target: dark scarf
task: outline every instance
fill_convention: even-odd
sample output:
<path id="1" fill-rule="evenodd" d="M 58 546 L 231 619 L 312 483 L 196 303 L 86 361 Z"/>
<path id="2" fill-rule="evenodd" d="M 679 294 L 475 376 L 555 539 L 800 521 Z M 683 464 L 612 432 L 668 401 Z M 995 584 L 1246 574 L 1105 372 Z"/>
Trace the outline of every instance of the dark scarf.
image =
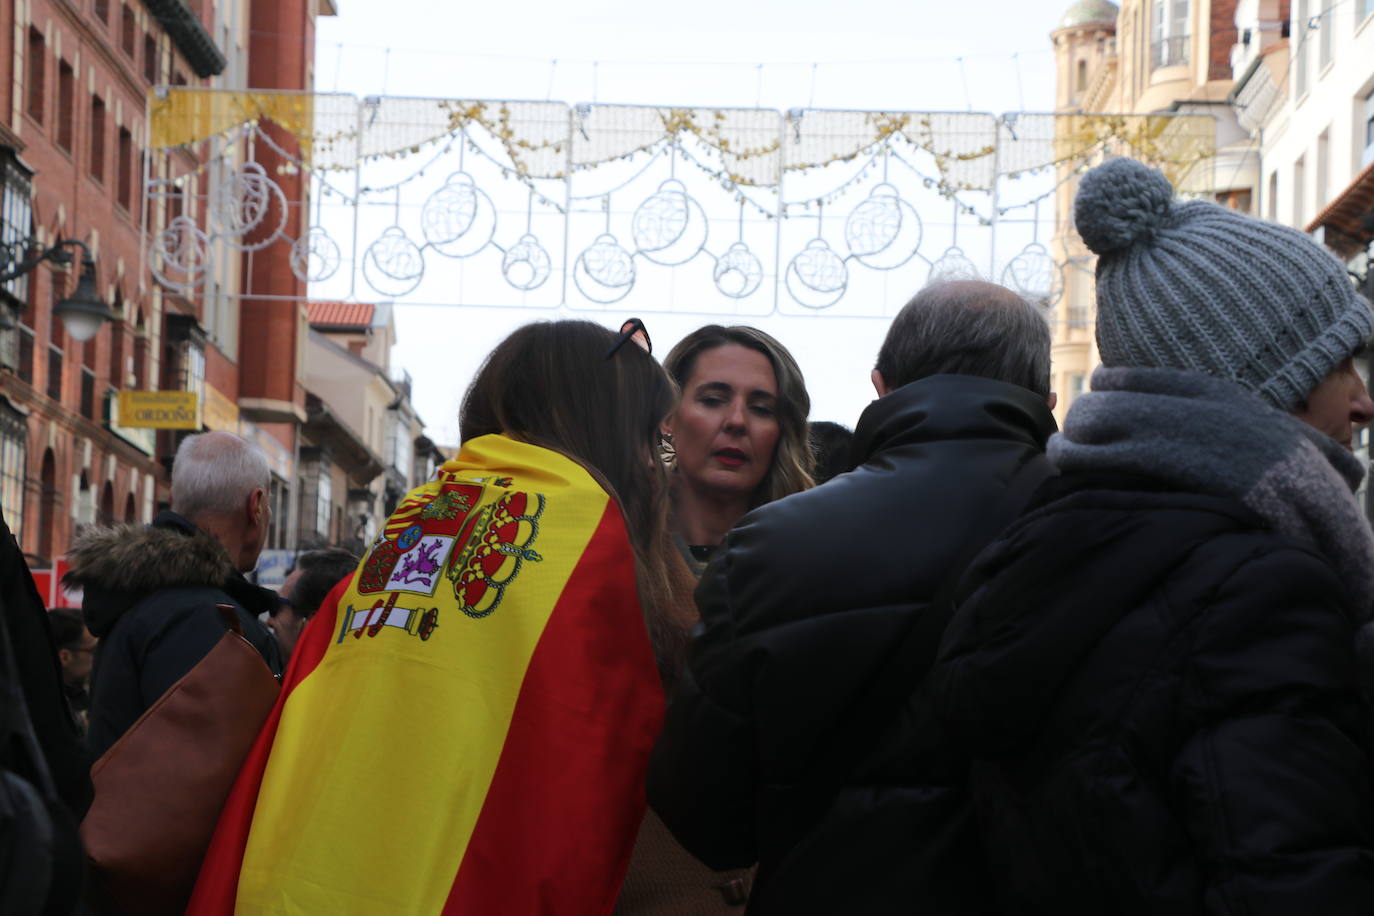
<path id="1" fill-rule="evenodd" d="M 1353 495 L 1365 472 L 1360 461 L 1333 439 L 1230 382 L 1195 373 L 1167 369 L 1101 368 L 1092 375 L 1092 391 L 1076 399 L 1067 416 L 1064 431 L 1050 440 L 1047 453 L 1063 471 L 1114 470 L 1142 474 L 1190 490 L 1234 497 L 1260 515 L 1276 530 L 1314 547 L 1333 564 L 1359 601 L 1362 621 L 1374 616 L 1374 534 Z"/>

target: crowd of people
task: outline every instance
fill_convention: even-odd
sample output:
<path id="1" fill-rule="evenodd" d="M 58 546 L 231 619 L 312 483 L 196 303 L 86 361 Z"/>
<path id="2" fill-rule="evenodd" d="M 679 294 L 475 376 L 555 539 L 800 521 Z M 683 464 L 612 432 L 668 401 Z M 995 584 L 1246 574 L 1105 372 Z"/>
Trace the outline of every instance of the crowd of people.
<path id="1" fill-rule="evenodd" d="M 170 505 L 150 525 L 84 530 L 68 555 L 83 607 L 44 610 L 8 528 L 0 533 L 0 670 L 7 695 L 0 758 L 0 913 L 110 911 L 95 881 L 84 882 L 79 824 L 92 799 L 90 768 L 135 738 L 172 688 L 192 674 L 232 626 L 281 680 L 279 698 L 213 811 L 197 873 L 186 875 L 186 913 L 777 914 L 1359 913 L 1374 912 L 1374 535 L 1354 495 L 1365 471 L 1351 449 L 1374 408 L 1355 361 L 1374 331 L 1374 313 L 1336 260 L 1303 234 L 1208 202 L 1182 200 L 1159 171 L 1116 158 L 1083 176 L 1075 203 L 1075 227 L 1097 258 L 1097 372 L 1056 430 L 1049 327 L 1040 306 L 990 281 L 948 281 L 921 288 L 896 316 L 873 360 L 854 358 L 877 394 L 853 427 L 809 422 L 810 400 L 799 365 L 781 342 L 754 327 L 706 325 L 658 360 L 644 322 L 541 321 L 516 330 L 490 354 L 462 400 L 460 452 L 402 501 L 360 557 L 336 548 L 303 553 L 278 592 L 250 582 L 270 521 L 268 463 L 255 445 L 225 432 L 185 437 L 173 463 Z"/>

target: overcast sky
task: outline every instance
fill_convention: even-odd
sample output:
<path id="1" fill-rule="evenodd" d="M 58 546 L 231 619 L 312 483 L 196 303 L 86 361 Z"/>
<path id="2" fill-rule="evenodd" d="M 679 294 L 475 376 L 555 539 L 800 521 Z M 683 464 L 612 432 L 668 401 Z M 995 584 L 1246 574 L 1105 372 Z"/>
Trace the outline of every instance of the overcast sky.
<path id="1" fill-rule="evenodd" d="M 1052 110 L 1053 58 L 1048 37 L 1070 2 L 966 0 L 960 3 L 848 1 L 703 0 L 690 5 L 600 0 L 527 0 L 518 4 L 455 4 L 416 0 L 339 0 L 340 15 L 318 20 L 316 89 L 357 94 L 695 106 L 1008 112 Z M 530 320 L 571 316 L 618 324 L 620 312 L 584 315 L 571 311 L 473 308 L 456 295 L 453 308 L 396 305 L 399 343 L 392 362 L 409 370 L 414 380 L 413 400 L 433 439 L 456 443 L 458 401 L 482 357 L 510 330 Z M 852 426 L 873 395 L 867 378 L 887 321 L 837 318 L 772 316 L 751 321 L 789 345 L 804 370 L 813 401 L 812 420 L 833 420 Z M 650 321 L 657 356 L 707 318 L 655 314 Z M 878 311 L 890 312 L 916 290 L 889 290 L 899 300 Z M 632 292 L 623 313 L 634 314 Z"/>

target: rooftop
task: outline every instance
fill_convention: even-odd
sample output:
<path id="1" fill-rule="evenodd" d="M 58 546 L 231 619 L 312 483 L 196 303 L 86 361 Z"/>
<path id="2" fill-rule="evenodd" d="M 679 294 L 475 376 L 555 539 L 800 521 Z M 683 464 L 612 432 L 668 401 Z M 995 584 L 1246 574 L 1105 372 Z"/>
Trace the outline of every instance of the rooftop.
<path id="1" fill-rule="evenodd" d="M 312 301 L 307 304 L 308 321 L 312 327 L 331 329 L 353 329 L 364 330 L 372 326 L 376 309 L 375 304 L 332 301 Z"/>
<path id="2" fill-rule="evenodd" d="M 1097 24 L 1115 26 L 1119 12 L 1119 6 L 1109 0 L 1080 0 L 1069 8 L 1061 19 L 1060 28 L 1071 28 Z"/>

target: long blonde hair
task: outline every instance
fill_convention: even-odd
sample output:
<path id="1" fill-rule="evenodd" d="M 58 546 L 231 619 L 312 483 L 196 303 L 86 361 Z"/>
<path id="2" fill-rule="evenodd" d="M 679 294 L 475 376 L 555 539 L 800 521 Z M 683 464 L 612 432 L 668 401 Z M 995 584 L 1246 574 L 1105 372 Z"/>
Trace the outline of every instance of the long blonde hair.
<path id="1" fill-rule="evenodd" d="M 777 407 L 780 435 L 770 467 L 750 499 L 750 508 L 813 487 L 814 455 L 810 446 L 807 429 L 810 401 L 801 370 L 787 348 L 770 335 L 754 327 L 707 325 L 686 336 L 674 346 L 664 361 L 664 367 L 680 389 L 686 387 L 700 353 L 733 343 L 763 354 L 771 364 L 778 387 Z"/>

